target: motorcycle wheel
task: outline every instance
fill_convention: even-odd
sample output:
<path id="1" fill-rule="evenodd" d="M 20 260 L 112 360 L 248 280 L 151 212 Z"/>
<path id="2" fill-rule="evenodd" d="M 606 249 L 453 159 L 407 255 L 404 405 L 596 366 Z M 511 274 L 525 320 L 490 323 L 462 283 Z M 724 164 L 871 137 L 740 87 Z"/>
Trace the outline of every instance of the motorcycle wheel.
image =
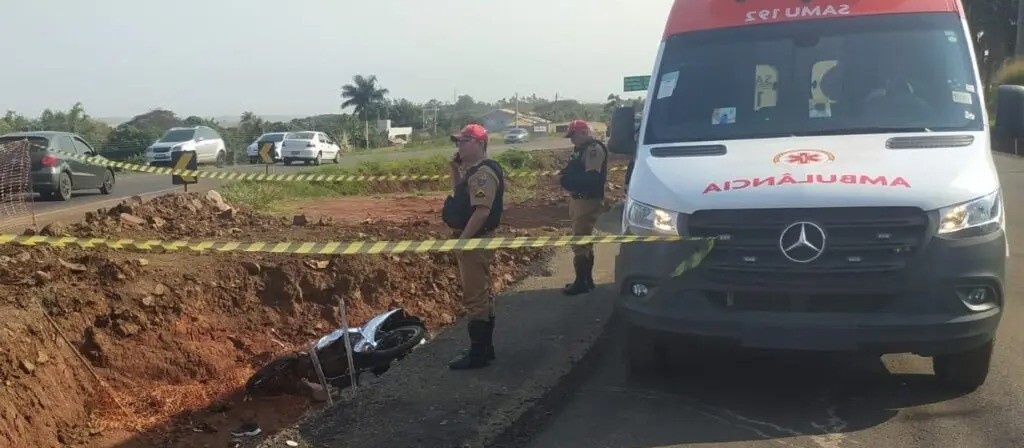
<path id="1" fill-rule="evenodd" d="M 393 328 L 385 332 L 381 338 L 377 348 L 373 353 L 375 358 L 396 359 L 403 357 L 424 339 L 426 335 L 426 331 L 425 327 L 417 325 L 407 325 Z"/>
<path id="2" fill-rule="evenodd" d="M 297 383 L 298 379 L 305 376 L 299 369 L 305 355 L 297 353 L 291 353 L 276 358 L 255 372 L 247 381 L 245 385 L 245 390 L 248 395 L 257 392 L 275 394 L 285 393 L 290 394 L 297 394 Z"/>

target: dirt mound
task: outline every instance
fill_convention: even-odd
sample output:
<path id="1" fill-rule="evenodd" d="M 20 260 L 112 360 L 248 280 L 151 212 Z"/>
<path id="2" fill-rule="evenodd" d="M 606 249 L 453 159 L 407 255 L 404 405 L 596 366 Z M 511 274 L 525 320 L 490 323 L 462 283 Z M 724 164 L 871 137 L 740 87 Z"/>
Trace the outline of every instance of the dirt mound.
<path id="1" fill-rule="evenodd" d="M 242 229 L 260 231 L 279 227 L 291 223 L 284 218 L 255 213 L 247 209 L 228 205 L 215 190 L 204 194 L 174 194 L 161 196 L 145 202 L 137 195 L 111 208 L 86 213 L 83 221 L 68 226 L 53 224 L 44 227 L 39 233 L 46 236 L 112 237 L 124 238 L 151 237 L 157 236 L 165 238 L 190 238 L 223 237 L 241 234 Z"/>
<path id="2" fill-rule="evenodd" d="M 283 425 L 307 408 L 306 400 L 285 397 L 278 401 L 243 402 L 236 392 L 250 374 L 277 353 L 316 338 L 339 325 L 339 305 L 343 300 L 353 326 L 386 309 L 400 306 L 425 319 L 431 330 L 450 324 L 465 312 L 459 304 L 460 288 L 454 255 L 442 253 L 336 257 L 237 253 L 200 255 L 190 252 L 140 253 L 65 248 L 0 246 L 0 311 L 5 317 L 0 332 L 0 446 L 111 446 L 133 438 L 131 445 L 219 446 L 228 440 L 228 426 L 259 415 L 266 431 L 275 425 L 264 418 L 277 415 Z M 147 239 L 222 237 L 320 241 L 447 238 L 432 217 L 370 220 L 344 225 L 326 219 L 296 219 L 259 214 L 222 203 L 215 195 L 179 194 L 144 202 L 135 197 L 115 207 L 90 213 L 81 223 L 47 226 L 42 234 Z M 541 248 L 498 252 L 493 280 L 499 290 L 529 273 L 533 261 L 549 253 Z M 90 373 L 90 369 L 115 391 L 112 398 Z M 146 439 L 137 438 L 139 429 L 147 433 Z M 513 235 L 523 232 L 506 228 L 505 233 Z M 218 428 L 214 434 L 196 428 Z"/>

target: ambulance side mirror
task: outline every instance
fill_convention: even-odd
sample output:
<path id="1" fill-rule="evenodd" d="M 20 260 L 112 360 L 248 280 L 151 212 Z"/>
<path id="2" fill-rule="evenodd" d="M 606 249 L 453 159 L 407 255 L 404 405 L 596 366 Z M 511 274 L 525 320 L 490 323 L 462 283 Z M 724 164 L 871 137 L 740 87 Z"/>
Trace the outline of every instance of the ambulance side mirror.
<path id="1" fill-rule="evenodd" d="M 613 113 L 608 146 L 610 151 L 617 154 L 631 155 L 635 154 L 637 147 L 635 121 L 635 109 L 630 106 L 617 108 Z"/>
<path id="2" fill-rule="evenodd" d="M 1000 152 L 1017 153 L 1016 148 L 1020 139 L 1024 138 L 1024 86 L 1016 85 L 1002 85 L 997 88 L 995 122 L 992 127 L 992 139 L 993 149 Z"/>

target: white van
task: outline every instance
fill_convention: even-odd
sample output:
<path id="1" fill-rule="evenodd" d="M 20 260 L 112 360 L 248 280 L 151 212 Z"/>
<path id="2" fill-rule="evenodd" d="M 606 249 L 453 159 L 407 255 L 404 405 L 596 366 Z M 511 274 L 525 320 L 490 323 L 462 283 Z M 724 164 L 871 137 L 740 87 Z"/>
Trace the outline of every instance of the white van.
<path id="1" fill-rule="evenodd" d="M 933 358 L 936 376 L 946 388 L 971 391 L 985 382 L 1004 302 L 1004 266 L 1008 251 L 1000 186 L 990 149 L 985 98 L 960 0 L 845 1 L 841 0 L 676 0 L 659 50 L 638 136 L 633 133 L 635 111 L 628 107 L 616 111 L 609 149 L 636 157 L 622 220 L 624 234 L 689 236 L 715 239 L 714 248 L 699 266 L 676 278 L 669 277 L 678 264 L 701 246 L 697 243 L 622 244 L 614 270 L 620 288 L 617 309 L 628 324 L 630 365 L 637 372 L 658 364 L 668 337 L 751 348 L 917 354 Z M 1024 106 L 1020 95 L 1003 99 L 1007 108 Z"/>

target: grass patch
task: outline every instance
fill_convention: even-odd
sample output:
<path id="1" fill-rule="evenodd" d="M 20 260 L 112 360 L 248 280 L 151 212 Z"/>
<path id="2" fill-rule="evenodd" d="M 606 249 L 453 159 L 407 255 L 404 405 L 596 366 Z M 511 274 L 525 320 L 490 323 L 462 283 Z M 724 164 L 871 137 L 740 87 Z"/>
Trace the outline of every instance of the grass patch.
<path id="1" fill-rule="evenodd" d="M 414 152 L 438 150 L 446 149 L 454 151 L 454 145 L 449 136 L 446 134 L 430 138 L 424 138 L 420 136 L 403 145 L 389 146 L 368 149 L 360 147 L 354 149 L 354 154 L 394 153 L 395 152 Z M 489 134 L 489 145 L 494 145 L 503 143 L 504 137 L 500 134 Z"/>
<path id="2" fill-rule="evenodd" d="M 298 201 L 334 197 L 399 192 L 447 191 L 450 187 L 448 172 L 448 157 L 439 155 L 422 158 L 390 161 L 376 160 L 360 162 L 356 167 L 324 166 L 317 168 L 316 173 L 377 176 L 390 175 L 444 175 L 444 179 L 432 181 L 323 182 L 255 181 L 239 181 L 227 184 L 220 191 L 229 202 L 246 205 L 257 210 L 269 212 L 283 212 L 289 210 Z M 551 165 L 554 161 L 550 154 L 529 152 L 518 150 L 508 150 L 494 157 L 507 171 L 531 171 L 551 169 Z M 548 178 L 522 177 L 509 180 L 506 194 L 513 203 L 527 199 L 534 195 L 538 184 Z"/>

